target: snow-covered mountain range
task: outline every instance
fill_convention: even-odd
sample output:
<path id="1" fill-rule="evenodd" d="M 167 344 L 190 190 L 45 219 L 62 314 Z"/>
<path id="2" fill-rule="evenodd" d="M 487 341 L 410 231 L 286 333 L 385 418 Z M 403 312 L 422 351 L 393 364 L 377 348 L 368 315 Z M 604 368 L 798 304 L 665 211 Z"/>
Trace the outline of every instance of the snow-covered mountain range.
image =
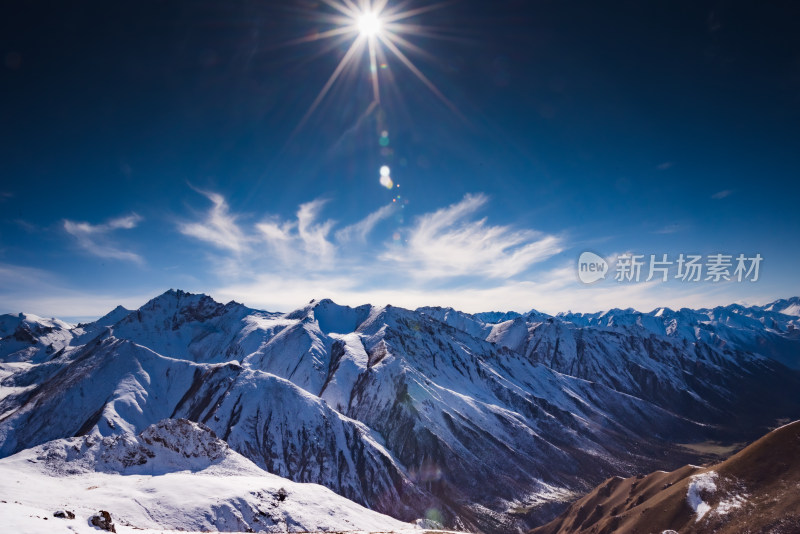
<path id="1" fill-rule="evenodd" d="M 74 325 L 24 314 L 0 316 L 0 457 L 24 455 L 50 441 L 78 437 L 94 440 L 138 435 L 160 421 L 184 419 L 203 425 L 258 468 L 295 482 L 321 484 L 344 498 L 407 523 L 421 519 L 475 532 L 515 532 L 550 518 L 576 496 L 611 475 L 628 475 L 697 460 L 698 454 L 684 444 L 716 440 L 753 440 L 781 418 L 800 418 L 800 299 L 794 298 L 759 307 L 732 306 L 697 310 L 616 310 L 595 314 L 489 313 L 472 315 L 445 308 L 345 307 L 323 299 L 287 314 L 256 311 L 234 302 L 223 305 L 206 296 L 170 290 L 134 311 L 117 308 L 94 323 Z"/>

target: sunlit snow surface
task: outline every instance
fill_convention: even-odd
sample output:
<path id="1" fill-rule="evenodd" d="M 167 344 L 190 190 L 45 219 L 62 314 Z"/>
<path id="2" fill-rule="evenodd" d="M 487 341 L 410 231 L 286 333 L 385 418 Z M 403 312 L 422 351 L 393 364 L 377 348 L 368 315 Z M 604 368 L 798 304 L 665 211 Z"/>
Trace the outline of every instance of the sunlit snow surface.
<path id="1" fill-rule="evenodd" d="M 199 424 L 170 420 L 152 426 L 136 437 L 124 436 L 102 438 L 86 437 L 56 440 L 0 460 L 0 493 L 7 502 L 1 504 L 5 532 L 52 532 L 57 531 L 98 532 L 87 524 L 87 518 L 101 510 L 110 511 L 120 533 L 132 529 L 215 531 L 258 531 L 275 532 L 298 531 L 397 531 L 409 529 L 413 526 L 369 510 L 318 485 L 296 483 L 268 473 L 234 451 Z M 52 517 L 56 510 L 70 510 L 78 516 L 74 521 Z"/>
<path id="2" fill-rule="evenodd" d="M 59 533 L 98 534 L 103 532 L 89 524 L 89 516 L 78 515 L 73 519 L 62 519 L 54 517 L 52 510 L 10 502 L 0 502 L 0 517 L 2 517 L 4 531 L 28 534 L 52 534 Z M 454 531 L 438 530 L 423 530 L 414 528 L 405 529 L 377 530 L 348 530 L 338 529 L 334 530 L 306 531 L 301 529 L 281 530 L 267 530 L 264 532 L 301 532 L 305 534 L 325 534 L 329 532 L 340 534 L 462 534 Z M 116 533 L 121 534 L 206 534 L 209 531 L 198 531 L 140 528 L 115 523 Z M 226 534 L 223 530 L 219 534 Z"/>

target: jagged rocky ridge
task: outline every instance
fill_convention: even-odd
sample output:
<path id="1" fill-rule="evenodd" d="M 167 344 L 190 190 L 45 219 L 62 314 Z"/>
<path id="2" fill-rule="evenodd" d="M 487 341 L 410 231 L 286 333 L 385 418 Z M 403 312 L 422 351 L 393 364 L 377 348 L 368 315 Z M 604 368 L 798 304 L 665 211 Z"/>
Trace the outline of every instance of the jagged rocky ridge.
<path id="1" fill-rule="evenodd" d="M 287 314 L 261 312 L 236 303 L 220 304 L 205 296 L 171 290 L 132 312 L 119 308 L 94 323 L 76 326 L 24 315 L 0 317 L 0 455 L 6 456 L 53 439 L 84 435 L 103 436 L 132 435 L 165 418 L 186 418 L 206 425 L 238 452 L 272 473 L 295 481 L 320 483 L 351 500 L 406 521 L 428 516 L 442 519 L 447 526 L 485 532 L 510 532 L 548 520 L 568 501 L 607 477 L 675 466 L 697 458 L 678 444 L 711 439 L 752 439 L 777 418 L 800 416 L 800 401 L 797 397 L 800 337 L 797 298 L 762 307 L 731 306 L 706 310 L 611 311 L 600 314 L 465 314 L 446 308 L 344 307 L 324 299 Z"/>

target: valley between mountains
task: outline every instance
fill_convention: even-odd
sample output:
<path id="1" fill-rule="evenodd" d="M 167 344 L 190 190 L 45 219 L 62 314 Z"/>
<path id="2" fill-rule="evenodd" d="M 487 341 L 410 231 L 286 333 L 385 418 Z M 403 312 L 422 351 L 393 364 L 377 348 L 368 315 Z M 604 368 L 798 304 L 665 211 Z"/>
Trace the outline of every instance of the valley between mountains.
<path id="1" fill-rule="evenodd" d="M 306 531 L 396 531 L 437 528 L 489 534 L 518 533 L 546 524 L 602 481 L 715 461 L 714 448 L 748 443 L 800 415 L 800 298 L 780 300 L 764 306 L 729 306 L 698 310 L 661 308 L 648 313 L 618 309 L 592 314 L 495 313 L 467 314 L 448 308 L 346 307 L 325 299 L 285 314 L 255 310 L 235 302 L 220 303 L 205 295 L 170 290 L 133 311 L 119 307 L 93 323 L 75 325 L 22 313 L 0 316 L 0 501 L 0 511 L 26 529 L 29 521 L 57 528 L 51 513 L 69 507 L 83 529 L 90 514 L 107 509 L 120 529 L 295 532 Z"/>

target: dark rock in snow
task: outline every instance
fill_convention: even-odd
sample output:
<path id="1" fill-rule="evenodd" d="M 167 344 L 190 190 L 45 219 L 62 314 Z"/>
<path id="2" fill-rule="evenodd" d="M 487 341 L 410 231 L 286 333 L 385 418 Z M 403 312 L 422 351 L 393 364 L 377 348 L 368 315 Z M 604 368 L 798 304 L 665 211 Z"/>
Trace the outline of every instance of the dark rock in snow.
<path id="1" fill-rule="evenodd" d="M 116 533 L 116 529 L 111 517 L 110 513 L 104 510 L 100 510 L 97 514 L 91 516 L 89 520 L 90 524 L 102 530 L 110 532 Z"/>

